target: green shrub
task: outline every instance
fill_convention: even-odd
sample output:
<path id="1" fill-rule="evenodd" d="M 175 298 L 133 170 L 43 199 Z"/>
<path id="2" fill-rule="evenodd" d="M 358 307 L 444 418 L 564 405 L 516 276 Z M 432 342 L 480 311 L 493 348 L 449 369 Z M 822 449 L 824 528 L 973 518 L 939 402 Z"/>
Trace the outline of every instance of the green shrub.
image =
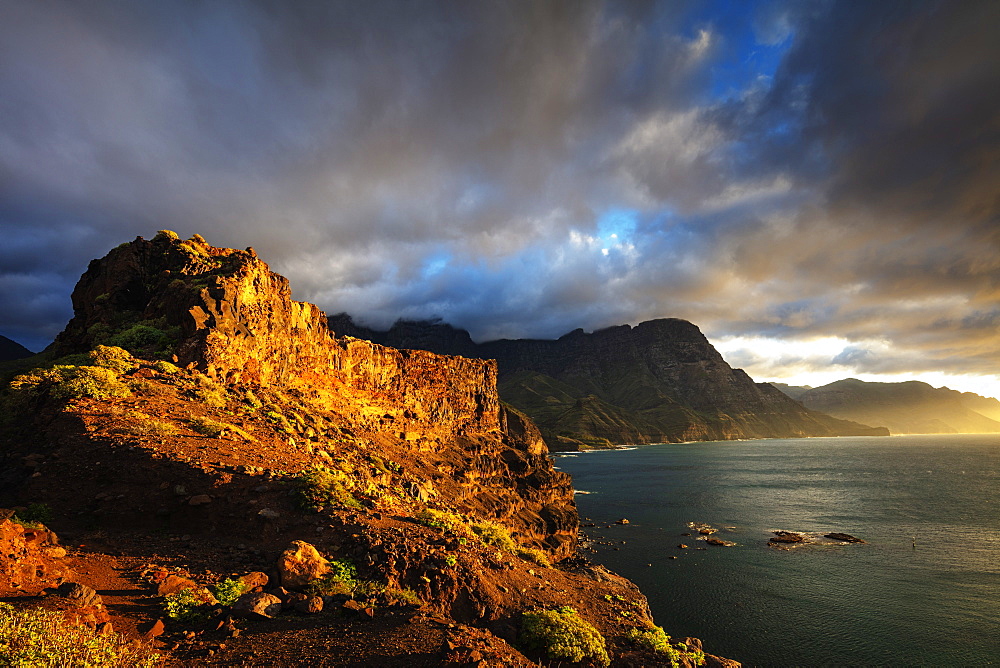
<path id="1" fill-rule="evenodd" d="M 244 398 L 243 400 L 246 405 L 254 409 L 262 408 L 263 404 L 250 389 L 246 389 L 244 393 Z"/>
<path id="2" fill-rule="evenodd" d="M 149 350 L 160 350 L 171 343 L 171 338 L 162 329 L 143 323 L 138 323 L 108 338 L 108 344 L 134 352 L 139 352 Z"/>
<path id="3" fill-rule="evenodd" d="M 127 385 L 121 381 L 117 374 L 109 368 L 94 366 L 63 367 L 58 366 L 53 369 L 60 375 L 61 380 L 56 383 L 53 389 L 53 394 L 58 397 L 70 399 L 87 397 L 97 399 L 119 398 L 131 396 L 131 391 Z"/>
<path id="4" fill-rule="evenodd" d="M 461 516 L 453 513 L 427 508 L 426 508 L 417 513 L 415 518 L 419 523 L 432 528 L 436 528 L 448 531 L 453 531 L 466 525 Z"/>
<path id="5" fill-rule="evenodd" d="M 205 602 L 190 589 L 183 589 L 178 592 L 166 595 L 163 602 L 163 608 L 166 615 L 171 620 L 183 623 L 195 623 L 207 619 L 208 613 L 204 608 Z"/>
<path id="6" fill-rule="evenodd" d="M 544 654 L 549 660 L 579 662 L 589 658 L 601 665 L 608 665 L 610 661 L 607 651 L 605 639 L 594 626 L 579 616 L 573 607 L 565 606 L 556 609 L 523 613 L 519 640 L 526 649 Z"/>
<path id="7" fill-rule="evenodd" d="M 496 547 L 504 551 L 513 553 L 518 547 L 511 537 L 507 528 L 496 522 L 483 521 L 470 523 L 470 527 L 483 543 Z"/>
<path id="8" fill-rule="evenodd" d="M 230 433 L 234 433 L 246 438 L 248 438 L 244 431 L 233 425 L 205 417 L 194 417 L 189 420 L 190 427 L 198 433 L 213 438 L 220 438 Z"/>
<path id="9" fill-rule="evenodd" d="M 87 666 L 99 666 L 103 668 L 151 668 L 162 664 L 161 657 L 143 643 L 134 643 L 118 633 L 99 635 L 86 628 L 69 624 L 61 613 L 36 608 L 16 610 L 11 604 L 0 602 L 0 665 L 24 668 L 47 668 Z"/>
<path id="10" fill-rule="evenodd" d="M 422 605 L 423 601 L 417 593 L 411 589 L 407 588 L 386 588 L 383 593 L 390 603 L 394 603 L 418 606 Z"/>
<path id="11" fill-rule="evenodd" d="M 527 561 L 534 563 L 539 566 L 547 568 L 551 567 L 551 563 L 547 556 L 543 551 L 531 548 L 519 548 L 516 552 L 517 556 Z"/>
<path id="12" fill-rule="evenodd" d="M 51 509 L 47 504 L 41 503 L 32 503 L 24 509 L 17 511 L 15 515 L 11 518 L 14 522 L 28 528 L 39 528 L 43 525 L 50 523 L 54 517 Z"/>
<path id="13" fill-rule="evenodd" d="M 306 589 L 313 595 L 351 594 L 358 585 L 356 566 L 349 559 L 329 560 L 330 571 L 320 578 L 310 583 Z"/>
<path id="14" fill-rule="evenodd" d="M 131 354 L 125 349 L 118 347 L 101 345 L 97 345 L 88 355 L 94 366 L 102 367 L 110 369 L 120 375 L 130 372 L 138 368 L 139 364 Z"/>
<path id="15" fill-rule="evenodd" d="M 683 643 L 679 643 L 679 647 L 674 647 L 670 642 L 670 636 L 666 634 L 660 626 L 652 626 L 644 629 L 635 628 L 628 630 L 627 637 L 639 645 L 664 656 L 669 662 L 670 668 L 678 668 L 681 664 L 682 660 L 687 659 L 697 665 L 702 665 L 705 661 L 704 651 L 696 649 L 690 650 Z"/>
<path id="16" fill-rule="evenodd" d="M 320 511 L 328 506 L 336 506 L 355 509 L 359 509 L 363 507 L 352 493 L 353 482 L 347 474 L 339 470 L 331 469 L 321 465 L 317 465 L 302 472 L 296 476 L 295 481 L 297 485 L 301 505 L 306 509 Z"/>
<path id="17" fill-rule="evenodd" d="M 180 372 L 180 368 L 170 362 L 163 360 L 159 360 L 152 365 L 152 368 L 158 372 L 168 374 L 176 374 Z"/>
<path id="18" fill-rule="evenodd" d="M 224 606 L 231 606 L 245 593 L 247 588 L 244 582 L 228 578 L 211 586 L 211 591 L 220 604 Z"/>

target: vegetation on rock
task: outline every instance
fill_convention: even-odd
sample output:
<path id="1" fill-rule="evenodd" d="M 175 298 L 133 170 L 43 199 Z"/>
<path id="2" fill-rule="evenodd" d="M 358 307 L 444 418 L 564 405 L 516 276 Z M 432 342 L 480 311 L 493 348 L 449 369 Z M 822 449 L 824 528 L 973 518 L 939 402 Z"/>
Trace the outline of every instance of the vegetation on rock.
<path id="1" fill-rule="evenodd" d="M 675 647 L 671 642 L 670 636 L 660 627 L 655 625 L 648 628 L 632 628 L 626 636 L 641 646 L 664 656 L 672 668 L 678 668 L 685 659 L 690 664 L 703 665 L 705 661 L 704 652 L 696 648 L 688 648 L 684 643 L 679 643 Z"/>
<path id="2" fill-rule="evenodd" d="M 36 608 L 18 609 L 7 603 L 0 602 L 0 665 L 27 668 L 61 668 L 65 666 L 99 666 L 103 668 L 151 668 L 162 664 L 160 656 L 143 643 L 135 643 L 116 633 L 96 634 L 90 629 L 69 624 L 61 613 Z"/>
<path id="3" fill-rule="evenodd" d="M 541 653 L 550 660 L 580 662 L 588 658 L 600 665 L 609 665 L 610 661 L 607 651 L 605 639 L 595 627 L 580 616 L 573 607 L 563 606 L 552 610 L 543 610 L 523 613 L 519 639 L 526 649 Z"/>

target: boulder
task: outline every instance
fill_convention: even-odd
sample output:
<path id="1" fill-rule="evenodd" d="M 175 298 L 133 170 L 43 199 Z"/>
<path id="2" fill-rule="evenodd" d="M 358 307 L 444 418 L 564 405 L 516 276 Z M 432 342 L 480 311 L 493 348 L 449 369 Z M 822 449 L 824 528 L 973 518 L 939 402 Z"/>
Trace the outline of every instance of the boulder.
<path id="1" fill-rule="evenodd" d="M 324 605 L 323 598 L 318 596 L 308 596 L 303 599 L 300 599 L 295 602 L 293 606 L 296 611 L 305 614 L 316 614 L 322 611 Z"/>
<path id="2" fill-rule="evenodd" d="M 279 614 L 282 608 L 281 598 L 264 592 L 250 592 L 240 597 L 233 605 L 231 611 L 232 616 L 245 618 L 257 616 L 272 618 Z"/>
<path id="3" fill-rule="evenodd" d="M 166 596 L 171 594 L 175 594 L 185 589 L 196 590 L 200 588 L 198 584 L 192 580 L 175 574 L 169 574 L 158 584 L 157 594 L 160 596 Z"/>
<path id="4" fill-rule="evenodd" d="M 244 585 L 247 591 L 259 588 L 263 588 L 268 584 L 269 580 L 268 576 L 262 572 L 257 571 L 244 574 L 238 578 Z"/>
<path id="5" fill-rule="evenodd" d="M 331 570 L 329 563 L 318 551 L 314 546 L 306 542 L 296 540 L 291 543 L 281 556 L 278 564 L 281 586 L 288 588 L 300 588 L 321 577 Z"/>

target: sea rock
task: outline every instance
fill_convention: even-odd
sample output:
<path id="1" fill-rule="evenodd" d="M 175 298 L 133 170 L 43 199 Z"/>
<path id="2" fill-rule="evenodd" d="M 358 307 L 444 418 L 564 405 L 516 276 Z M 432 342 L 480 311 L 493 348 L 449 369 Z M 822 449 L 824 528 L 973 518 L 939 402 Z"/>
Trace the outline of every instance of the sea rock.
<path id="1" fill-rule="evenodd" d="M 296 540 L 284 551 L 279 560 L 278 567 L 281 585 L 287 588 L 300 588 L 321 577 L 332 570 L 329 563 L 318 551 L 313 545 L 303 541 Z"/>
<path id="2" fill-rule="evenodd" d="M 278 615 L 282 608 L 282 603 L 281 599 L 274 595 L 263 592 L 251 592 L 243 595 L 232 605 L 231 614 L 235 617 L 248 617 L 259 616 L 268 618 L 272 618 Z"/>
<path id="3" fill-rule="evenodd" d="M 793 532 L 781 531 L 775 531 L 773 537 L 769 539 L 769 543 L 786 544 L 800 543 L 804 541 L 804 537 L 801 535 Z"/>
<path id="4" fill-rule="evenodd" d="M 715 538 L 707 538 L 705 542 L 710 545 L 717 546 L 734 546 L 736 543 Z"/>
<path id="5" fill-rule="evenodd" d="M 851 543 L 863 543 L 867 542 L 862 539 L 853 536 L 849 534 L 843 533 L 834 532 L 832 533 L 827 533 L 824 537 L 844 542 Z"/>

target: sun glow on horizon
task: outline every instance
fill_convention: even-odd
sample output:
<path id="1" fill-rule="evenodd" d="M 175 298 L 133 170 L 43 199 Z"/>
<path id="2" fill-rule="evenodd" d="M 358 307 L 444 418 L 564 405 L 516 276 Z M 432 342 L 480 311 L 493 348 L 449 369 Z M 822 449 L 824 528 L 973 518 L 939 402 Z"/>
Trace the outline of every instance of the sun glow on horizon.
<path id="1" fill-rule="evenodd" d="M 912 371 L 873 372 L 864 370 L 864 362 L 891 354 L 893 348 L 889 342 L 876 340 L 859 342 L 833 336 L 806 340 L 783 340 L 766 337 L 741 337 L 726 337 L 713 344 L 731 366 L 744 369 L 756 382 L 778 382 L 790 385 L 816 387 L 847 378 L 854 378 L 868 382 L 896 383 L 914 380 L 924 382 L 936 388 L 944 387 L 963 392 L 971 392 L 987 397 L 1000 399 L 1000 376 L 936 371 Z"/>

